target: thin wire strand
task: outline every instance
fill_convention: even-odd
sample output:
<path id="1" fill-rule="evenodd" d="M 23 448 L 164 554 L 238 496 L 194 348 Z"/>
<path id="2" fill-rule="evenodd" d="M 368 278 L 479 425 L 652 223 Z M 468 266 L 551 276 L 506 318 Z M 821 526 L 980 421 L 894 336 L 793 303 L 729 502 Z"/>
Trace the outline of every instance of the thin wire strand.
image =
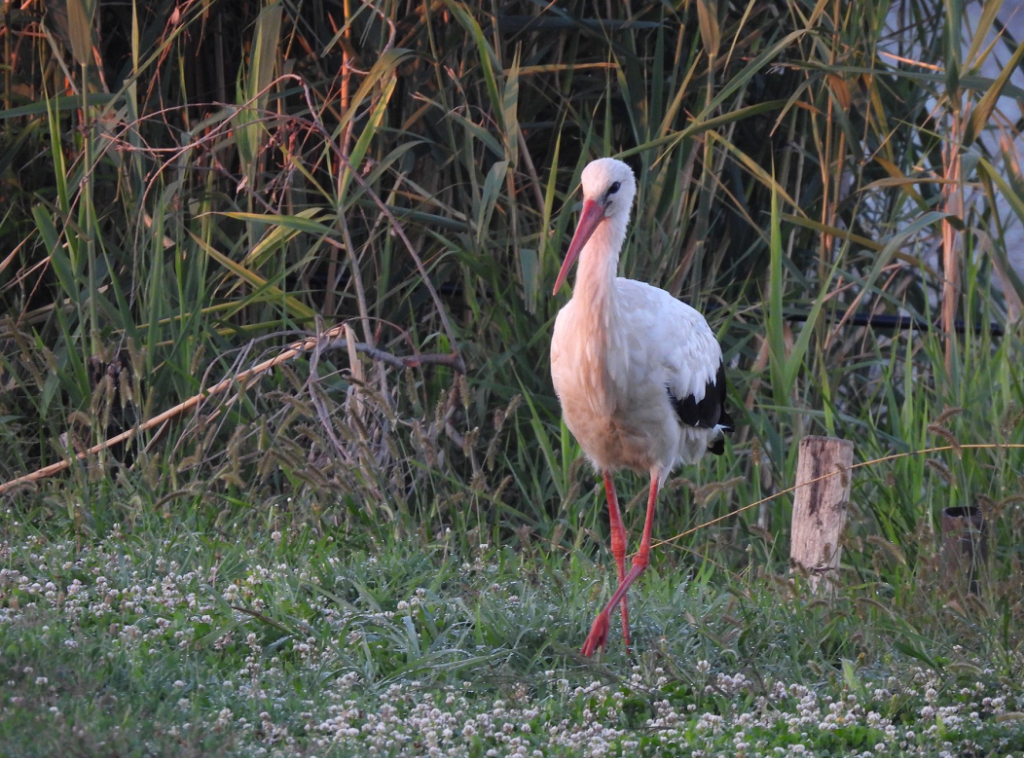
<path id="1" fill-rule="evenodd" d="M 660 540 L 652 545 L 652 549 L 668 544 L 682 550 L 682 546 L 672 544 L 677 540 L 758 506 L 790 493 L 800 488 L 859 468 L 913 456 L 958 449 L 1024 449 L 1024 443 L 974 443 L 956 446 L 950 445 L 928 448 L 921 450 L 898 453 L 851 465 L 798 484 L 689 529 L 665 540 Z"/>

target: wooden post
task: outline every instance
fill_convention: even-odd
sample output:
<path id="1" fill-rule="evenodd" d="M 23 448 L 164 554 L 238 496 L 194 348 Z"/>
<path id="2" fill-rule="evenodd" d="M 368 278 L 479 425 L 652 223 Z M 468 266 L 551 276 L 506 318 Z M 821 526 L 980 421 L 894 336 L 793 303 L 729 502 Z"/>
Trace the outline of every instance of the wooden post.
<path id="1" fill-rule="evenodd" d="M 853 461 L 853 444 L 849 441 L 831 437 L 807 436 L 800 441 L 798 459 L 795 496 L 792 520 L 790 565 L 792 569 L 806 572 L 813 592 L 817 592 L 822 577 L 826 577 L 825 594 L 832 595 L 835 589 L 834 571 L 839 567 L 841 552 L 840 539 L 845 522 L 850 489 L 849 469 Z"/>
<path id="2" fill-rule="evenodd" d="M 980 569 L 986 564 L 988 552 L 987 541 L 987 524 L 979 507 L 951 507 L 943 509 L 941 522 L 942 538 L 941 558 L 948 589 L 958 589 L 965 585 L 968 593 L 979 595 L 978 574 Z"/>

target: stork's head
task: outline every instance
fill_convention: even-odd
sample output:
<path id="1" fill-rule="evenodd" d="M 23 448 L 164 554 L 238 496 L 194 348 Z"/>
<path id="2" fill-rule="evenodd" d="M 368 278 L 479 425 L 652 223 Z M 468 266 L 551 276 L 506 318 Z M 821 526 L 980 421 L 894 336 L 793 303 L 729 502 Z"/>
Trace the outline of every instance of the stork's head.
<path id="1" fill-rule="evenodd" d="M 612 158 L 601 158 L 588 164 L 582 172 L 581 179 L 584 200 L 581 216 L 555 284 L 553 294 L 557 293 L 570 270 L 587 242 L 602 224 L 614 224 L 624 236 L 636 190 L 635 176 L 631 168 L 623 162 Z"/>

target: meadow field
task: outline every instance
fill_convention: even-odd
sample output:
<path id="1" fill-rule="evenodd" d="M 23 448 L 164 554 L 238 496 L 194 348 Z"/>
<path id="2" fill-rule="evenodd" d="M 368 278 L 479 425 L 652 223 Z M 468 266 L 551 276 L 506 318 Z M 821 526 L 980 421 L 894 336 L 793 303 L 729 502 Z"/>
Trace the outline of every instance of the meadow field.
<path id="1" fill-rule="evenodd" d="M 140 756 L 1024 756 L 1024 178 L 1020 170 L 1024 42 L 1012 3 L 656 0 L 476 3 L 447 0 L 351 0 L 140 3 L 72 0 L 2 5 L 0 136 L 0 756 Z M 614 618 L 608 648 L 589 660 L 578 653 L 595 613 L 616 589 L 603 485 L 561 420 L 547 359 L 554 317 L 571 292 L 550 293 L 578 216 L 580 171 L 591 159 L 609 154 L 634 167 L 639 193 L 620 271 L 663 288 L 702 311 L 723 346 L 735 430 L 722 455 L 676 471 L 660 497 L 651 567 L 630 593 L 634 649 L 625 650 Z M 835 595 L 816 594 L 788 560 L 797 446 L 810 433 L 851 440 L 855 463 Z M 986 548 L 970 584 L 943 553 L 942 511 L 967 507 L 983 517 Z M 625 472 L 616 478 L 632 546 L 641 532 L 648 482 Z"/>

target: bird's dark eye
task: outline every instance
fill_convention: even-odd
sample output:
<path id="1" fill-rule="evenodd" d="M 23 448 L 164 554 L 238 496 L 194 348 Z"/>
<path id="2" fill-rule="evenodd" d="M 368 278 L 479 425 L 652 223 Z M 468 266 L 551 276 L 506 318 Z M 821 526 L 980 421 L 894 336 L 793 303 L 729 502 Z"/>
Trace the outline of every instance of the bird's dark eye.
<path id="1" fill-rule="evenodd" d="M 613 183 L 609 189 L 607 193 L 609 196 L 616 193 L 620 188 L 621 184 L 617 181 L 618 182 Z"/>

